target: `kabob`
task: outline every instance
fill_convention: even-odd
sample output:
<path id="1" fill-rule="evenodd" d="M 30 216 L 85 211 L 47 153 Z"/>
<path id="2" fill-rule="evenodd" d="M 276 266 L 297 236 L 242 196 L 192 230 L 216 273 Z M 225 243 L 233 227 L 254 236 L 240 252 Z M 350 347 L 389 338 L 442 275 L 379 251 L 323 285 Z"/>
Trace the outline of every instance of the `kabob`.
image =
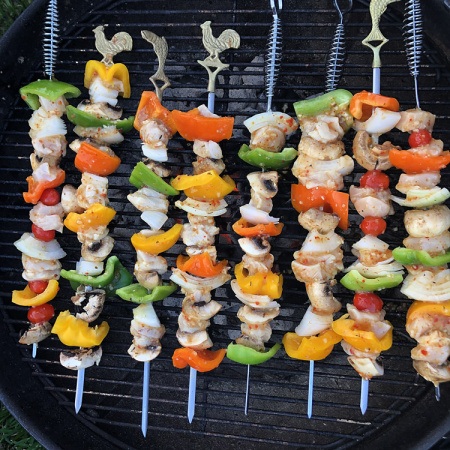
<path id="1" fill-rule="evenodd" d="M 343 16 L 352 8 L 352 2 L 348 3 L 346 10 L 342 11 L 336 0 L 334 4 L 340 19 L 333 39 L 327 64 L 326 85 L 325 94 L 295 103 L 294 107 L 303 133 L 298 147 L 299 155 L 291 171 L 298 179 L 299 184 L 291 186 L 291 196 L 292 204 L 299 213 L 299 224 L 309 232 L 300 250 L 294 253 L 292 269 L 297 280 L 306 284 L 307 295 L 311 303 L 294 333 L 286 333 L 283 342 L 287 354 L 292 358 L 309 361 L 308 405 L 307 410 L 308 417 L 312 418 L 314 374 L 314 361 L 325 359 L 341 339 L 332 329 L 333 314 L 341 309 L 341 304 L 333 295 L 332 288 L 336 283 L 334 278 L 343 268 L 343 253 L 341 246 L 345 240 L 334 231 L 338 227 L 346 231 L 348 227 L 348 205 L 349 195 L 340 191 L 344 188 L 343 177 L 351 173 L 354 166 L 353 159 L 346 155 L 342 137 L 352 126 L 352 118 L 348 110 L 352 95 L 348 90 L 336 89 L 342 71 L 345 50 Z"/>
<path id="2" fill-rule="evenodd" d="M 85 70 L 85 87 L 89 89 L 90 99 L 80 103 L 77 108 L 71 107 L 68 111 L 68 118 L 76 125 L 74 131 L 82 139 L 77 139 L 70 144 L 70 148 L 76 152 L 75 167 L 82 172 L 81 185 L 76 189 L 70 185 L 64 186 L 62 194 L 62 206 L 67 216 L 63 223 L 69 230 L 75 232 L 81 245 L 81 257 L 74 270 L 61 270 L 61 276 L 69 281 L 76 293 L 71 299 L 76 308 L 76 314 L 72 316 L 68 310 L 60 313 L 51 332 L 57 335 L 62 343 L 76 349 L 60 352 L 60 363 L 68 369 L 77 371 L 77 385 L 75 399 L 75 410 L 78 414 L 82 404 L 85 369 L 99 363 L 102 356 L 101 344 L 109 331 L 109 324 L 105 321 L 93 327 L 88 325 L 98 320 L 102 311 L 106 297 L 114 295 L 116 290 L 131 283 L 132 275 L 125 269 L 116 256 L 108 257 L 114 246 L 114 240 L 109 234 L 108 225 L 117 213 L 109 205 L 107 176 L 113 173 L 119 166 L 121 161 L 108 145 L 123 142 L 122 132 L 132 129 L 133 117 L 121 121 L 122 110 L 116 107 L 118 94 L 130 97 L 129 73 L 124 64 L 113 64 L 112 57 L 124 50 L 130 50 L 132 45 L 131 37 L 127 33 L 121 32 L 116 34 L 111 41 L 107 41 L 103 32 L 103 27 L 97 27 L 94 31 L 96 38 L 96 48 L 104 57 L 101 62 L 94 60 L 88 61 Z"/>
<path id="3" fill-rule="evenodd" d="M 142 213 L 140 218 L 150 227 L 132 236 L 131 241 L 137 252 L 134 274 L 138 282 L 117 290 L 116 294 L 123 299 L 140 305 L 133 309 L 130 331 L 133 336 L 133 342 L 127 352 L 134 359 L 144 363 L 141 428 L 142 432 L 146 437 L 148 422 L 150 362 L 161 353 L 161 339 L 165 332 L 165 327 L 161 324 L 153 307 L 153 302 L 162 300 L 174 292 L 178 287 L 172 282 L 164 283 L 161 278 L 167 271 L 167 261 L 159 254 L 171 248 L 177 242 L 183 225 L 177 224 L 164 233 L 161 229 L 168 218 L 167 214 L 169 205 L 168 196 L 180 193 L 160 178 L 169 176 L 172 171 L 163 164 L 168 160 L 167 147 L 168 141 L 176 131 L 170 112 L 161 105 L 163 91 L 171 84 L 163 72 L 168 50 L 166 39 L 144 29 L 141 34 L 144 39 L 151 43 L 158 58 L 159 66 L 157 72 L 150 77 L 156 92 L 143 91 L 133 126 L 139 131 L 143 142 L 142 147 L 145 158 L 135 166 L 129 181 L 139 190 L 127 196 L 128 200 Z M 160 88 L 157 81 L 165 82 Z"/>
<path id="4" fill-rule="evenodd" d="M 60 196 L 56 188 L 64 182 L 65 172 L 58 166 L 66 151 L 66 127 L 62 119 L 68 103 L 66 98 L 77 97 L 81 94 L 79 89 L 71 85 L 54 79 L 54 72 L 58 48 L 58 13 L 56 0 L 50 0 L 47 10 L 44 32 L 44 72 L 47 78 L 35 81 L 20 89 L 21 97 L 34 112 L 29 122 L 33 153 L 29 156 L 33 172 L 27 179 L 29 191 L 23 193 L 24 200 L 34 205 L 29 216 L 32 223 L 31 233 L 25 233 L 14 244 L 18 250 L 22 252 L 23 277 L 28 283 L 24 290 L 15 290 L 12 294 L 12 301 L 15 305 L 30 307 L 27 316 L 30 323 L 29 329 L 22 334 L 19 340 L 20 344 L 33 345 L 32 356 L 36 356 L 37 344 L 50 336 L 52 326 L 49 321 L 54 315 L 54 308 L 49 302 L 55 298 L 58 292 L 61 264 L 58 260 L 67 255 L 55 239 L 56 231 L 63 232 L 63 210 L 60 200 Z"/>
<path id="5" fill-rule="evenodd" d="M 298 152 L 292 148 L 285 148 L 286 138 L 299 127 L 295 120 L 285 113 L 272 111 L 272 103 L 281 61 L 282 30 L 279 14 L 282 9 L 282 2 L 271 0 L 270 5 L 273 17 L 266 59 L 266 81 L 267 111 L 248 118 L 244 123 L 251 134 L 250 145 L 243 144 L 238 154 L 241 159 L 253 166 L 261 168 L 262 172 L 253 172 L 247 175 L 251 188 L 251 198 L 250 203 L 240 207 L 241 218 L 233 225 L 233 229 L 241 238 L 237 241 L 245 254 L 241 262 L 235 266 L 235 278 L 230 284 L 236 296 L 243 304 L 237 315 L 241 322 L 241 335 L 236 339 L 236 343 L 230 343 L 227 349 L 227 357 L 236 362 L 247 365 L 247 380 L 244 413 L 248 414 L 250 379 L 250 366 L 260 364 L 272 358 L 281 346 L 277 342 L 267 352 L 264 345 L 270 339 L 272 332 L 270 322 L 279 315 L 280 305 L 276 300 L 282 296 L 283 276 L 273 272 L 274 257 L 270 252 L 269 237 L 280 235 L 283 226 L 278 219 L 270 215 L 273 205 L 273 199 L 278 191 L 278 172 L 274 170 L 265 173 L 264 169 L 286 169 L 293 161 Z"/>
<path id="6" fill-rule="evenodd" d="M 208 108 L 203 105 L 187 113 L 174 110 L 172 114 L 177 130 L 184 139 L 194 142 L 193 149 L 198 158 L 193 164 L 193 175 L 179 175 L 171 183 L 175 189 L 184 191 L 186 199 L 177 201 L 174 205 L 188 213 L 188 223 L 184 224 L 181 235 L 188 257 L 181 255 L 177 258 L 177 268 L 173 269 L 171 280 L 180 286 L 185 295 L 178 321 L 177 339 L 183 347 L 174 351 L 173 358 L 174 366 L 181 369 L 190 366 L 190 375 L 188 405 L 188 421 L 192 422 L 195 412 L 195 399 L 197 370 L 203 372 L 212 370 L 218 366 L 224 358 L 226 350 L 222 349 L 214 351 L 208 349 L 214 345 L 205 329 L 210 325 L 210 320 L 223 306 L 211 298 L 211 291 L 223 285 L 231 278 L 228 273 L 229 267 L 226 261 L 217 262 L 217 253 L 214 244 L 215 236 L 220 232 L 213 218 L 225 214 L 227 205 L 224 197 L 235 189 L 235 182 L 228 176 L 220 177 L 225 168 L 222 158 L 222 151 L 218 142 L 231 137 L 234 123 L 234 118 L 216 116 L 214 112 L 215 94 L 215 79 L 218 72 L 228 66 L 220 61 L 219 53 L 229 48 L 238 48 L 240 44 L 239 35 L 233 30 L 227 29 L 217 38 L 213 38 L 209 20 L 208 21 L 201 25 L 203 32 L 203 44 L 210 54 L 204 61 L 198 61 L 209 73 L 208 98 Z"/>
<path id="7" fill-rule="evenodd" d="M 401 112 L 401 118 L 397 125 L 399 130 L 410 134 L 408 141 L 411 149 L 402 151 L 391 151 L 389 157 L 392 164 L 405 172 L 400 177 L 396 189 L 406 195 L 406 199 L 392 195 L 391 199 L 402 206 L 414 208 L 405 212 L 404 223 L 409 236 L 403 241 L 404 247 L 396 248 L 393 252 L 393 257 L 407 269 L 408 274 L 401 288 L 403 294 L 414 301 L 407 313 L 406 328 L 409 335 L 419 343 L 411 352 L 414 367 L 421 376 L 434 384 L 436 399 L 440 400 L 440 383 L 450 381 L 450 365 L 448 360 L 450 355 L 450 271 L 447 265 L 450 261 L 450 210 L 444 203 L 450 196 L 448 189 L 439 187 L 440 173 L 450 162 L 450 152 L 443 152 L 443 141 L 432 138 L 432 132 L 435 121 L 435 115 L 420 109 L 418 82 L 422 44 L 422 23 L 420 2 L 416 0 L 407 0 L 405 12 L 405 41 L 407 58 L 410 72 L 414 79 L 416 108 Z"/>
<path id="8" fill-rule="evenodd" d="M 392 345 L 393 326 L 386 320 L 382 299 L 372 292 L 400 285 L 403 278 L 402 266 L 394 261 L 389 245 L 377 237 L 385 232 L 386 226 L 385 218 L 395 213 L 390 200 L 389 177 L 381 171 L 390 168 L 389 153 L 394 147 L 389 141 L 379 144 L 379 136 L 392 130 L 400 118 L 398 100 L 380 95 L 380 49 L 388 41 L 381 33 L 379 26 L 380 18 L 391 1 L 371 1 L 370 8 L 372 23 L 372 31 L 362 42 L 374 52 L 373 69 L 373 93 L 363 92 L 355 94 L 350 103 L 350 112 L 355 119 L 353 127 L 357 132 L 353 145 L 354 156 L 358 163 L 369 171 L 360 178 L 360 187 L 351 186 L 349 191 L 351 200 L 358 213 L 364 218 L 360 226 L 365 236 L 352 245 L 352 253 L 359 259 L 344 271 L 348 272 L 341 280 L 341 284 L 355 292 L 353 304 L 347 304 L 347 313 L 333 323 L 332 329 L 343 339 L 341 345 L 348 357 L 348 361 L 361 377 L 361 387 L 360 408 L 363 415 L 366 411 L 368 402 L 369 380 L 375 376 L 382 376 L 384 372 L 380 357 L 381 352 L 389 349 Z M 370 43 L 375 41 L 381 43 L 375 47 Z"/>

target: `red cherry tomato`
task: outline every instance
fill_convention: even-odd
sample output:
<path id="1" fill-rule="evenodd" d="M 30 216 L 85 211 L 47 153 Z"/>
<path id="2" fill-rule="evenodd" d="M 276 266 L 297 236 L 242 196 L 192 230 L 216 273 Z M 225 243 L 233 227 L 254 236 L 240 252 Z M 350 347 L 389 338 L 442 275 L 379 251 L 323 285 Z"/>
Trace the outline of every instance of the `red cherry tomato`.
<path id="1" fill-rule="evenodd" d="M 378 191 L 381 190 L 388 189 L 389 185 L 389 177 L 381 171 L 377 170 L 372 170 L 367 172 L 361 177 L 360 182 L 360 187 L 366 187 L 374 189 Z"/>
<path id="2" fill-rule="evenodd" d="M 358 310 L 363 311 L 376 312 L 380 312 L 383 307 L 383 302 L 381 298 L 377 295 L 373 293 L 367 293 L 359 293 L 355 294 L 353 301 L 354 305 Z"/>
<path id="3" fill-rule="evenodd" d="M 32 291 L 37 294 L 40 294 L 45 291 L 46 287 L 47 289 L 48 281 L 46 280 L 36 280 L 34 281 L 30 281 L 28 284 L 28 285 L 31 290 Z"/>
<path id="4" fill-rule="evenodd" d="M 422 129 L 417 131 L 416 131 L 411 134 L 408 140 L 409 145 L 413 148 L 425 145 L 431 142 L 432 138 L 431 134 L 426 129 Z"/>
<path id="5" fill-rule="evenodd" d="M 50 320 L 55 314 L 54 308 L 50 303 L 46 303 L 41 305 L 30 308 L 28 312 L 27 317 L 30 322 L 34 324 L 45 322 Z"/>
<path id="6" fill-rule="evenodd" d="M 53 206 L 60 202 L 60 196 L 57 190 L 53 188 L 49 188 L 44 190 L 40 198 L 40 200 L 44 205 L 49 206 Z"/>
<path id="7" fill-rule="evenodd" d="M 370 235 L 377 236 L 384 233 L 386 229 L 386 223 L 384 219 L 379 217 L 373 217 L 369 216 L 364 218 L 360 226 L 365 235 Z"/>
<path id="8" fill-rule="evenodd" d="M 54 239 L 55 237 L 55 232 L 54 230 L 50 230 L 46 231 L 34 224 L 32 226 L 32 232 L 34 235 L 36 239 L 46 242 L 48 242 Z"/>

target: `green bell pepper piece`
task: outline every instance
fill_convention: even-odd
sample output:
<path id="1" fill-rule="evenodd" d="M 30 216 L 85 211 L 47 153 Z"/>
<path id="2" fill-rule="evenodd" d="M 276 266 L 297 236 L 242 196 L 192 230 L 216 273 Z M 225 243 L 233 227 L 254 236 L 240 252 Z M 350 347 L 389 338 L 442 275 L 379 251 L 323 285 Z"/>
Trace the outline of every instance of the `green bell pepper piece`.
<path id="1" fill-rule="evenodd" d="M 380 277 L 374 278 L 367 278 L 359 273 L 357 270 L 351 270 L 340 280 L 341 284 L 347 288 L 347 289 L 355 291 L 370 292 L 394 287 L 400 284 L 403 280 L 402 274 L 398 274 L 388 275 Z"/>
<path id="2" fill-rule="evenodd" d="M 162 300 L 172 294 L 178 287 L 175 283 L 171 282 L 169 283 L 164 283 L 163 285 L 157 286 L 151 291 L 144 287 L 138 283 L 132 284 L 117 290 L 116 294 L 124 300 L 131 301 L 135 303 L 148 303 Z"/>
<path id="3" fill-rule="evenodd" d="M 73 107 L 75 106 L 68 105 L 66 109 L 67 117 L 73 124 L 83 127 L 95 127 L 114 126 L 122 132 L 126 132 L 130 131 L 133 127 L 134 120 L 134 116 L 121 120 L 111 120 L 103 118 L 99 118 L 87 112 L 79 110 L 80 109 Z"/>
<path id="4" fill-rule="evenodd" d="M 36 110 L 40 107 L 39 96 L 43 97 L 51 101 L 55 101 L 64 94 L 66 99 L 81 96 L 81 91 L 74 86 L 64 82 L 53 80 L 48 80 L 44 79 L 35 81 L 23 87 L 19 90 L 21 97 L 28 105 L 31 109 Z"/>
<path id="5" fill-rule="evenodd" d="M 116 256 L 112 256 L 108 258 L 103 274 L 96 276 L 83 275 L 78 273 L 74 270 L 61 270 L 60 276 L 70 281 L 71 287 L 75 290 L 81 285 L 86 285 L 101 288 L 105 290 L 107 296 L 114 295 L 117 289 L 127 286 L 133 281 L 133 275 L 124 267 Z"/>
<path id="6" fill-rule="evenodd" d="M 227 349 L 227 358 L 231 360 L 242 364 L 251 365 L 255 365 L 260 364 L 272 358 L 277 352 L 281 347 L 281 345 L 277 343 L 267 352 L 260 352 L 252 348 L 237 344 L 230 343 Z"/>
<path id="7" fill-rule="evenodd" d="M 129 179 L 130 183 L 139 189 L 146 186 L 151 188 L 163 194 L 168 195 L 178 195 L 179 191 L 175 189 L 170 185 L 166 183 L 163 179 L 156 174 L 150 169 L 142 162 L 138 162 L 133 170 Z"/>
<path id="8" fill-rule="evenodd" d="M 298 152 L 293 148 L 286 148 L 279 153 L 270 152 L 260 148 L 251 149 L 247 144 L 243 144 L 238 152 L 238 156 L 244 161 L 253 166 L 271 169 L 282 169 L 289 166 L 297 156 Z"/>
<path id="9" fill-rule="evenodd" d="M 404 265 L 410 265 L 419 264 L 432 267 L 435 266 L 439 266 L 450 263 L 450 251 L 447 251 L 447 253 L 432 257 L 428 252 L 424 251 L 420 251 L 404 248 L 399 247 L 394 249 L 392 254 L 396 261 Z"/>

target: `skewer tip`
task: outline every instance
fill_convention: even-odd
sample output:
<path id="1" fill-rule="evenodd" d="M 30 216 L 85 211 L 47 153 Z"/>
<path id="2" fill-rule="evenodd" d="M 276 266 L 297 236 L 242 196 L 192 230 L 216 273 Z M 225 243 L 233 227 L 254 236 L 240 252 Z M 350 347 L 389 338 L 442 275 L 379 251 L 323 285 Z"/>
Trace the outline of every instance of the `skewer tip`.
<path id="1" fill-rule="evenodd" d="M 75 400 L 75 411 L 78 415 L 78 413 L 82 405 L 84 386 L 84 381 L 85 369 L 79 369 L 77 373 L 77 382 Z"/>
<path id="2" fill-rule="evenodd" d="M 310 420 L 312 416 L 313 400 L 314 377 L 314 361 L 310 359 L 309 372 L 308 395 L 308 402 L 307 415 Z"/>
<path id="3" fill-rule="evenodd" d="M 188 417 L 189 423 L 192 423 L 195 413 L 195 404 L 196 398 L 195 400 L 196 392 L 196 386 L 197 370 L 196 370 L 191 367 L 190 370 L 189 390 L 188 405 Z"/>
<path id="4" fill-rule="evenodd" d="M 37 350 L 37 343 L 33 343 L 32 348 L 32 357 L 33 359 L 36 358 Z"/>
<path id="5" fill-rule="evenodd" d="M 440 387 L 441 386 L 437 385 L 435 387 L 435 393 L 436 401 L 440 401 Z"/>
<path id="6" fill-rule="evenodd" d="M 250 365 L 247 365 L 247 374 L 246 391 L 245 404 L 244 411 L 245 415 L 248 415 L 249 397 L 250 378 Z"/>
<path id="7" fill-rule="evenodd" d="M 142 403 L 141 426 L 142 433 L 144 437 L 146 437 L 148 426 L 148 413 L 149 391 L 149 386 L 150 366 L 150 362 L 144 362 L 143 386 Z"/>
<path id="8" fill-rule="evenodd" d="M 361 413 L 364 415 L 366 412 L 368 405 L 369 382 L 370 381 L 363 378 L 361 380 L 361 390 L 360 405 Z"/>

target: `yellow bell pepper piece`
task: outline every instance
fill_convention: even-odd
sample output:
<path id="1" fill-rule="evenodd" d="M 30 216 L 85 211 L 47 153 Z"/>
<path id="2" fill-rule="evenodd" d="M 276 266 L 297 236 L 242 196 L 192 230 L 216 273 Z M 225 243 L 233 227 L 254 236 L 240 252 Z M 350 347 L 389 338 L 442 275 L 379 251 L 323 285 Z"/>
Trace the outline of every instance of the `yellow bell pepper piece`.
<path id="1" fill-rule="evenodd" d="M 445 301 L 433 303 L 429 302 L 415 301 L 410 307 L 407 313 L 406 321 L 409 322 L 415 319 L 416 315 L 420 314 L 421 315 L 427 314 L 430 315 L 437 315 L 450 316 L 450 300 Z"/>
<path id="2" fill-rule="evenodd" d="M 147 237 L 141 233 L 134 234 L 131 239 L 131 243 L 136 250 L 141 250 L 148 253 L 154 254 L 158 254 L 168 250 L 177 242 L 181 233 L 183 226 L 180 224 L 175 224 L 172 228 L 164 233 L 157 235 Z"/>
<path id="3" fill-rule="evenodd" d="M 28 284 L 23 291 L 15 290 L 12 293 L 12 303 L 16 304 L 20 306 L 38 306 L 46 303 L 54 299 L 57 294 L 59 290 L 59 284 L 57 280 L 50 280 L 45 290 L 40 294 L 36 294 L 30 289 Z"/>
<path id="4" fill-rule="evenodd" d="M 100 326 L 89 327 L 88 323 L 71 315 L 69 311 L 61 312 L 57 318 L 51 332 L 58 335 L 59 338 L 62 343 L 68 346 L 81 347 L 91 347 L 100 345 L 109 332 L 109 326 L 107 322 L 103 321 Z"/>
<path id="5" fill-rule="evenodd" d="M 184 190 L 186 195 L 188 197 L 200 200 L 213 200 L 222 199 L 236 188 L 235 182 L 227 175 L 222 178 L 213 170 L 197 175 L 179 175 L 171 181 L 171 185 L 178 190 Z"/>
<path id="6" fill-rule="evenodd" d="M 115 216 L 116 212 L 114 209 L 104 206 L 99 203 L 93 203 L 84 213 L 80 214 L 72 212 L 68 214 L 63 224 L 70 230 L 77 233 L 80 230 L 84 230 L 92 227 L 103 226 L 107 226 Z"/>
<path id="7" fill-rule="evenodd" d="M 115 64 L 108 68 L 104 63 L 95 60 L 91 60 L 86 63 L 84 82 L 84 86 L 88 89 L 95 74 L 98 74 L 104 83 L 113 83 L 113 77 L 123 82 L 123 90 L 122 94 L 124 98 L 129 98 L 131 92 L 129 78 L 129 73 L 127 68 L 124 64 L 120 63 Z"/>
<path id="8" fill-rule="evenodd" d="M 235 266 L 235 274 L 239 287 L 245 292 L 249 294 L 260 295 L 266 295 L 273 299 L 281 298 L 283 281 L 283 276 L 275 274 L 271 272 L 265 273 L 259 273 L 252 276 L 249 276 L 244 273 L 244 267 L 242 262 Z"/>
<path id="9" fill-rule="evenodd" d="M 355 320 L 349 319 L 348 320 L 349 314 L 345 314 L 340 318 L 332 323 L 332 327 L 333 331 L 342 337 L 347 342 L 358 350 L 369 353 L 378 353 L 389 349 L 392 345 L 393 326 L 387 321 L 386 321 L 391 327 L 389 331 L 379 340 L 373 332 L 356 328 Z"/>
<path id="10" fill-rule="evenodd" d="M 339 343 L 343 338 L 337 334 L 333 330 L 329 329 L 322 332 L 318 336 L 304 337 L 300 336 L 295 333 L 286 333 L 282 340 L 286 353 L 292 358 L 303 360 L 313 360 L 315 361 L 325 359 L 330 354 L 333 349 L 335 344 Z"/>

